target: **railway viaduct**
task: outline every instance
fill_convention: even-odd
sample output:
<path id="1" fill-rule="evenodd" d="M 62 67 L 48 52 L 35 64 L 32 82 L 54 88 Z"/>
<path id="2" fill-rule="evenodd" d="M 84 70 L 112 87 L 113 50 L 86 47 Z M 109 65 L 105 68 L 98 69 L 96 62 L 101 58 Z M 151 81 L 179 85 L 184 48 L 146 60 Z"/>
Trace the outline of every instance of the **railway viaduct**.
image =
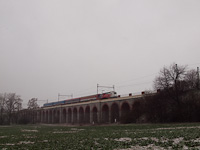
<path id="1" fill-rule="evenodd" d="M 124 116 L 127 116 L 133 108 L 134 101 L 136 100 L 140 100 L 144 99 L 144 94 L 131 96 L 133 95 L 132 94 L 128 94 L 130 95 L 125 97 L 120 97 L 109 99 L 98 100 L 83 102 L 70 104 L 53 106 L 49 107 L 44 107 L 38 110 L 37 113 L 37 122 L 42 123 L 47 123 L 51 124 L 55 123 L 70 124 L 88 124 L 109 123 L 114 123 L 121 122 Z"/>

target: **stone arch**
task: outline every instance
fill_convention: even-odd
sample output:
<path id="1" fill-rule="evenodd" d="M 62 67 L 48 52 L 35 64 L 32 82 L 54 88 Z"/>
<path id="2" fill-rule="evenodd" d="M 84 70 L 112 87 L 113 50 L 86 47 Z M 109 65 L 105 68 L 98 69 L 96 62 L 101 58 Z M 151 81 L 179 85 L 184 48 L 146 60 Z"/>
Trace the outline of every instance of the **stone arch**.
<path id="1" fill-rule="evenodd" d="M 52 110 L 50 110 L 49 113 L 49 121 L 47 122 L 52 123 Z"/>
<path id="2" fill-rule="evenodd" d="M 132 115 L 131 122 L 135 122 L 138 123 L 136 122 L 142 123 L 147 122 L 147 120 L 146 115 L 142 114 L 144 115 L 141 115 L 142 112 L 141 111 L 145 108 L 141 106 L 144 106 L 144 102 L 139 100 L 140 101 L 134 101 L 132 105 L 131 114 Z"/>
<path id="3" fill-rule="evenodd" d="M 121 106 L 121 122 L 124 123 L 129 123 L 130 121 L 130 115 L 129 117 L 130 111 L 130 105 L 126 102 L 124 102 Z"/>
<path id="4" fill-rule="evenodd" d="M 53 113 L 53 119 L 52 123 L 56 123 L 56 110 L 54 108 Z"/>
<path id="5" fill-rule="evenodd" d="M 105 123 L 109 123 L 109 108 L 107 104 L 104 104 L 102 108 L 102 122 Z"/>
<path id="6" fill-rule="evenodd" d="M 87 106 L 85 110 L 85 123 L 90 123 L 90 106 Z"/>
<path id="7" fill-rule="evenodd" d="M 37 111 L 37 122 L 41 123 L 39 122 L 41 122 L 40 117 L 40 111 Z M 22 113 L 18 114 L 21 116 L 22 116 Z"/>
<path id="8" fill-rule="evenodd" d="M 57 110 L 56 123 L 60 123 L 60 110 Z"/>
<path id="9" fill-rule="evenodd" d="M 39 122 L 42 122 L 42 114 L 40 110 L 39 113 Z"/>
<path id="10" fill-rule="evenodd" d="M 68 123 L 72 123 L 72 109 L 70 107 L 68 110 Z"/>
<path id="11" fill-rule="evenodd" d="M 80 107 L 79 110 L 79 123 L 84 123 L 84 112 L 83 107 Z"/>
<path id="12" fill-rule="evenodd" d="M 45 121 L 45 111 L 42 112 L 43 124 Z"/>
<path id="13" fill-rule="evenodd" d="M 93 118 L 92 122 L 94 123 L 98 123 L 98 111 L 96 106 L 95 106 L 92 111 L 92 115 L 93 113 L 92 118 Z"/>
<path id="14" fill-rule="evenodd" d="M 77 123 L 77 117 L 78 119 L 77 115 L 78 117 L 77 113 L 77 109 L 76 106 L 73 110 L 73 123 Z"/>
<path id="15" fill-rule="evenodd" d="M 44 122 L 48 123 L 48 109 L 46 112 L 46 120 L 45 118 L 46 121 Z"/>
<path id="16" fill-rule="evenodd" d="M 66 115 L 66 109 L 64 108 L 62 112 L 62 123 L 66 123 L 66 117 L 67 113 Z"/>
<path id="17" fill-rule="evenodd" d="M 117 103 L 113 103 L 111 106 L 111 123 L 119 122 L 119 107 Z"/>

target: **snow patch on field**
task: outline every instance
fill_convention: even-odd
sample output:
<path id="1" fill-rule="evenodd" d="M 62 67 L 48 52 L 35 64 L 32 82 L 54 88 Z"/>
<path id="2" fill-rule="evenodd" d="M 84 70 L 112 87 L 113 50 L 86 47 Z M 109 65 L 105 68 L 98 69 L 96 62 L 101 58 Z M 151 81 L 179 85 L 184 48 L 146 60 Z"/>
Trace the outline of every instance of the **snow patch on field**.
<path id="1" fill-rule="evenodd" d="M 38 132 L 38 130 L 32 130 L 22 129 L 21 132 Z"/>
<path id="2" fill-rule="evenodd" d="M 41 142 L 47 143 L 48 141 L 49 140 L 44 140 Z"/>
<path id="3" fill-rule="evenodd" d="M 2 144 L 0 145 L 12 146 L 16 144 L 11 143 L 7 143 L 6 144 Z"/>
<path id="4" fill-rule="evenodd" d="M 23 144 L 34 144 L 36 142 L 26 141 L 20 141 L 18 144 L 18 145 Z"/>
<path id="5" fill-rule="evenodd" d="M 200 128 L 200 126 L 192 126 L 190 127 L 173 127 L 169 128 L 171 127 L 167 128 L 158 128 L 153 130 L 168 130 L 181 129 L 192 129 L 196 128 L 194 129 Z"/>
<path id="6" fill-rule="evenodd" d="M 77 133 L 77 131 L 55 131 L 52 133 L 56 134 L 59 133 L 57 134 L 68 133 Z"/>
<path id="7" fill-rule="evenodd" d="M 71 130 L 76 131 L 82 131 L 86 129 L 84 129 L 72 128 L 71 129 Z"/>
<path id="8" fill-rule="evenodd" d="M 68 131 L 56 130 L 53 132 L 51 133 L 61 133 L 59 134 L 66 133 L 77 133 L 77 132 L 85 130 L 86 129 L 84 129 L 70 128 L 72 129 Z"/>
<path id="9" fill-rule="evenodd" d="M 200 138 L 199 138 L 192 140 L 192 142 L 195 142 L 200 143 Z"/>
<path id="10" fill-rule="evenodd" d="M 173 150 L 173 148 L 171 147 L 166 147 L 166 148 L 154 145 L 155 144 L 150 144 L 146 146 L 138 146 L 140 145 L 133 146 L 129 147 L 131 148 L 121 149 L 113 149 L 116 150 Z M 187 146 L 183 146 L 182 150 L 183 149 L 184 150 L 188 150 L 189 148 Z M 197 148 L 199 147 L 194 147 Z"/>
<path id="11" fill-rule="evenodd" d="M 9 136 L 0 136 L 0 140 L 1 138 L 5 138 Z"/>
<path id="12" fill-rule="evenodd" d="M 115 139 L 113 140 L 120 142 L 131 142 L 132 140 L 133 139 L 126 137 L 122 137 L 124 138 Z"/>
<path id="13" fill-rule="evenodd" d="M 159 146 L 155 146 L 154 144 L 152 144 L 145 146 L 141 146 L 137 145 L 135 146 L 131 146 L 131 148 L 123 149 L 113 149 L 116 150 L 166 150 L 164 148 Z"/>
<path id="14" fill-rule="evenodd" d="M 182 137 L 178 138 L 173 139 L 174 143 L 173 141 L 173 145 L 178 144 L 182 141 L 183 141 L 184 138 Z"/>

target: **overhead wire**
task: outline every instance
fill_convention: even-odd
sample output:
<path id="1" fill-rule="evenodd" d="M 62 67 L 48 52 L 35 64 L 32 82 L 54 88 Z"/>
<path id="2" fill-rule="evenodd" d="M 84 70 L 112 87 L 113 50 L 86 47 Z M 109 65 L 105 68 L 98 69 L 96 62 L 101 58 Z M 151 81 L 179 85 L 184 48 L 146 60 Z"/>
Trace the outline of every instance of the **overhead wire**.
<path id="1" fill-rule="evenodd" d="M 117 88 L 122 88 L 141 85 L 147 84 L 153 82 L 153 81 L 142 82 L 138 83 L 128 84 L 118 84 L 120 83 L 124 83 L 133 81 L 137 80 L 142 79 L 156 75 L 158 73 L 154 73 L 140 77 L 135 78 L 123 81 L 116 82 L 115 85 L 120 85 L 118 86 L 114 86 Z M 91 88 L 84 89 L 79 91 L 73 92 L 77 94 L 74 95 L 78 96 L 87 95 L 85 94 L 93 93 L 94 90 L 95 92 L 94 87 L 89 87 Z M 200 64 L 200 63 L 196 63 L 192 64 L 188 64 L 188 66 L 191 66 Z M 91 91 L 91 92 L 88 91 L 92 90 Z"/>
<path id="2" fill-rule="evenodd" d="M 117 86 L 121 88 L 122 87 L 126 87 L 139 85 L 150 83 L 153 81 L 147 81 L 149 82 L 136 83 L 127 85 Z"/>
<path id="3" fill-rule="evenodd" d="M 154 74 L 150 74 L 145 76 L 134 78 L 129 80 L 116 82 L 117 83 L 124 82 L 128 82 L 140 79 L 152 76 L 158 73 L 152 73 Z"/>
<path id="4" fill-rule="evenodd" d="M 153 81 L 149 81 L 147 82 L 137 83 L 125 85 L 117 86 L 119 88 L 123 87 L 127 87 L 139 85 L 151 83 Z M 154 73 L 149 75 L 148 75 L 136 78 L 124 81 L 122 82 L 130 82 L 136 80 L 141 79 L 152 76 L 157 74 L 158 73 Z M 196 63 L 192 64 L 188 64 L 188 66 L 191 66 L 200 64 L 200 63 Z M 117 83 L 119 83 L 118 81 Z"/>
<path id="5" fill-rule="evenodd" d="M 135 83 L 133 83 L 129 84 L 131 83 L 127 84 L 122 84 L 118 86 L 115 87 L 122 89 L 120 88 L 131 87 L 132 87 L 140 85 L 148 84 L 153 82 L 152 79 L 151 81 L 147 81 L 141 82 L 137 83 L 139 82 Z M 158 73 L 154 73 L 140 77 L 135 78 L 128 80 L 122 82 L 124 83 L 129 82 L 137 80 L 142 79 L 149 77 L 150 77 L 157 74 Z"/>
<path id="6" fill-rule="evenodd" d="M 77 94 L 72 94 L 78 96 L 83 96 L 83 95 L 95 93 L 94 87 L 92 87 L 78 91 L 74 92 Z M 129 87 L 139 85 L 151 83 L 153 81 L 149 81 L 145 82 L 137 83 L 130 84 L 126 85 L 128 84 L 123 85 L 125 84 L 120 84 L 118 85 L 120 86 L 116 86 L 114 87 L 118 89 L 120 88 Z M 152 73 L 154 74 L 150 74 L 145 76 L 139 77 L 124 81 L 123 82 L 124 83 L 129 82 L 140 79 L 144 79 L 144 78 L 152 76 L 156 74 L 157 73 Z M 115 83 L 123 83 L 121 82 L 123 81 L 120 81 L 118 82 Z M 119 84 L 117 84 L 115 84 L 117 85 Z M 90 91 L 91 89 L 91 93 Z"/>
<path id="7" fill-rule="evenodd" d="M 76 94 L 74 95 L 78 96 L 82 96 L 85 95 L 89 93 L 93 93 L 88 91 L 92 89 L 93 91 L 94 89 L 94 87 L 91 87 L 83 90 L 81 90 L 77 92 L 75 92 Z M 86 91 L 87 91 L 87 92 L 86 93 Z"/>

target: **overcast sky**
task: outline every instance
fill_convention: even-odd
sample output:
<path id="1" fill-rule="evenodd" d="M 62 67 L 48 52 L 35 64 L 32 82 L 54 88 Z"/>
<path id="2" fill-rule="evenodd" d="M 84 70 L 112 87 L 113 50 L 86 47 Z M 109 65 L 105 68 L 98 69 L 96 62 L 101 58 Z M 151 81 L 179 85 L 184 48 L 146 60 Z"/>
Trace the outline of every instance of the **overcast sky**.
<path id="1" fill-rule="evenodd" d="M 92 94 L 96 94 L 97 84 L 110 86 L 115 85 L 115 90 L 120 94 L 125 94 L 139 92 L 146 90 L 152 89 L 153 81 L 155 77 L 163 66 L 168 66 L 174 62 L 181 65 L 188 65 L 188 67 L 196 69 L 200 64 L 200 0 L 194 0 L 106 0 L 34 0 L 30 1 L 24 0 L 0 0 L 0 93 L 8 92 L 14 92 L 21 96 L 26 107 L 28 100 L 34 97 L 43 100 L 56 101 L 59 93 L 64 95 L 73 93 L 74 97 Z M 39 101 L 42 104 L 46 101 Z"/>

